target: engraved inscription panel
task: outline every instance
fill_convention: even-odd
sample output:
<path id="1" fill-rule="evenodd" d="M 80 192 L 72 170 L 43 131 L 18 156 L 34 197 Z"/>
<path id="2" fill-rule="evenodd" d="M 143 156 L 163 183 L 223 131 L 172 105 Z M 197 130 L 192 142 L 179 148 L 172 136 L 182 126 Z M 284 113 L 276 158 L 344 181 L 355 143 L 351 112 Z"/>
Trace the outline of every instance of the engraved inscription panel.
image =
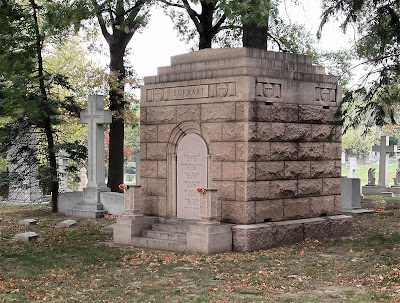
<path id="1" fill-rule="evenodd" d="M 207 146 L 203 139 L 198 134 L 188 134 L 179 143 L 177 155 L 177 218 L 194 219 L 199 219 L 199 193 L 196 192 L 196 188 L 200 187 L 207 188 Z"/>
<path id="2" fill-rule="evenodd" d="M 227 97 L 236 96 L 236 82 L 224 82 L 226 83 L 221 83 L 198 85 L 187 86 L 171 87 L 163 88 L 147 89 L 146 92 L 148 102 L 154 102 L 174 100 L 197 99 L 219 97 Z"/>

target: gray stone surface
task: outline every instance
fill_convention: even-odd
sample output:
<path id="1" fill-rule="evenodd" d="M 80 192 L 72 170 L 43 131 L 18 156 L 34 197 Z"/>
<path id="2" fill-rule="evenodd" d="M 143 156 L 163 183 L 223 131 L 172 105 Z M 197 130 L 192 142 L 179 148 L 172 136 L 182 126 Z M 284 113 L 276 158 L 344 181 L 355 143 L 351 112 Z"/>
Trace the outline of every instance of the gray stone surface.
<path id="1" fill-rule="evenodd" d="M 26 233 L 21 233 L 14 236 L 13 240 L 16 241 L 26 242 L 38 240 L 39 236 L 37 233 L 33 232 L 24 232 Z"/>
<path id="2" fill-rule="evenodd" d="M 382 192 L 381 191 L 380 196 L 385 197 L 394 197 L 394 193 L 390 191 L 384 191 L 386 192 Z"/>
<path id="3" fill-rule="evenodd" d="M 294 220 L 270 223 L 266 223 L 249 225 L 236 225 L 232 227 L 233 237 L 233 251 L 251 251 L 298 243 L 308 239 L 320 239 L 324 238 L 348 236 L 352 233 L 353 221 L 353 217 L 342 215 L 336 216 L 329 216 L 317 218 Z"/>
<path id="4" fill-rule="evenodd" d="M 143 231 L 150 228 L 152 224 L 158 222 L 158 217 L 137 217 L 135 218 L 118 218 L 115 224 L 113 229 L 114 233 L 113 234 L 113 239 L 115 243 L 120 244 L 124 244 L 128 245 L 132 244 L 133 237 L 139 237 Z"/>
<path id="5" fill-rule="evenodd" d="M 361 205 L 360 186 L 360 179 L 356 178 L 352 178 L 342 177 L 341 193 L 342 203 L 342 213 L 360 214 L 373 212 L 374 211 L 362 209 Z"/>
<path id="6" fill-rule="evenodd" d="M 58 228 L 68 227 L 72 227 L 77 225 L 77 222 L 74 220 L 64 220 L 64 221 L 57 223 L 56 226 Z"/>
<path id="7" fill-rule="evenodd" d="M 376 186 L 363 186 L 362 189 L 362 194 L 365 196 L 377 195 L 381 195 L 383 191 L 384 192 L 391 192 L 395 195 L 400 195 L 400 187 L 394 187 Z"/>
<path id="8" fill-rule="evenodd" d="M 100 194 L 100 202 L 103 206 L 103 210 L 113 215 L 123 215 L 124 213 L 124 194 L 120 193 L 110 192 L 103 192 L 101 193 Z"/>
<path id="9" fill-rule="evenodd" d="M 395 145 L 389 145 L 389 136 L 382 136 L 381 138 L 380 145 L 378 146 L 374 146 L 372 147 L 372 151 L 381 153 L 380 154 L 379 163 L 379 173 L 378 186 L 384 187 L 388 187 L 389 171 L 389 153 L 392 152 L 397 152 L 397 146 Z"/>
<path id="10" fill-rule="evenodd" d="M 362 198 L 361 201 L 361 206 L 364 208 L 377 208 L 378 206 L 378 205 L 377 201 L 376 201 L 372 199 Z"/>
<path id="11" fill-rule="evenodd" d="M 195 252 L 203 254 L 211 254 L 227 252 L 232 250 L 232 225 L 228 224 L 223 224 L 214 226 L 204 225 L 191 225 L 190 230 L 187 234 L 187 250 L 190 252 Z"/>
<path id="12" fill-rule="evenodd" d="M 21 225 L 35 225 L 37 224 L 37 220 L 33 219 L 26 219 L 18 221 L 18 224 Z"/>
<path id="13" fill-rule="evenodd" d="M 386 202 L 385 207 L 385 209 L 400 209 L 400 200 L 392 200 L 388 199 L 384 202 Z"/>

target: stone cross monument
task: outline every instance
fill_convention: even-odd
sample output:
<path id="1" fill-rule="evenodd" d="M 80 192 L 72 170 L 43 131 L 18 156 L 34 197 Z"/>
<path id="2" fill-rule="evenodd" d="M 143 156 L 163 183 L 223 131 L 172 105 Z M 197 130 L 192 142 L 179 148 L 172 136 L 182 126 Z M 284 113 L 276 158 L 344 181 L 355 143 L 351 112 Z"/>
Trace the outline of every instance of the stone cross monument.
<path id="1" fill-rule="evenodd" d="M 80 118 L 81 123 L 88 124 L 88 182 L 87 187 L 83 189 L 83 204 L 98 205 L 100 200 L 100 192 L 109 191 L 111 190 L 105 185 L 104 136 L 104 124 L 110 124 L 112 121 L 112 115 L 110 110 L 104 110 L 104 97 L 99 95 L 94 95 L 88 97 L 88 110 L 81 111 Z M 89 205 L 85 205 L 85 209 Z"/>
<path id="2" fill-rule="evenodd" d="M 372 147 L 372 151 L 379 152 L 380 154 L 379 167 L 379 173 L 378 186 L 381 186 L 388 187 L 389 161 L 389 153 L 392 152 L 396 152 L 397 150 L 397 146 L 395 145 L 389 145 L 389 137 L 387 136 L 382 136 L 380 141 L 380 145 L 378 146 L 374 146 Z"/>

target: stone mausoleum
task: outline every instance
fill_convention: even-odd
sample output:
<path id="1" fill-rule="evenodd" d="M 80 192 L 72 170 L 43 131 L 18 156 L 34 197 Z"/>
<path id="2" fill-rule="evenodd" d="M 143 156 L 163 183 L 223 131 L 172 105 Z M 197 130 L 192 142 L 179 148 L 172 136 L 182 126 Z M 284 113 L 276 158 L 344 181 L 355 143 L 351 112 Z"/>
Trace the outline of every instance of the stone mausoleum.
<path id="1" fill-rule="evenodd" d="M 336 77 L 327 75 L 323 67 L 313 65 L 310 56 L 281 53 L 248 48 L 208 49 L 172 57 L 171 66 L 158 68 L 158 76 L 146 77 L 141 96 L 141 209 L 144 215 L 171 219 L 195 220 L 199 218 L 199 209 L 197 187 L 218 189 L 218 218 L 220 222 L 232 224 L 233 249 L 240 251 L 259 249 L 298 242 L 308 238 L 318 238 L 347 235 L 351 231 L 352 223 L 351 217 L 341 216 L 341 127 L 334 117 L 342 92 Z"/>

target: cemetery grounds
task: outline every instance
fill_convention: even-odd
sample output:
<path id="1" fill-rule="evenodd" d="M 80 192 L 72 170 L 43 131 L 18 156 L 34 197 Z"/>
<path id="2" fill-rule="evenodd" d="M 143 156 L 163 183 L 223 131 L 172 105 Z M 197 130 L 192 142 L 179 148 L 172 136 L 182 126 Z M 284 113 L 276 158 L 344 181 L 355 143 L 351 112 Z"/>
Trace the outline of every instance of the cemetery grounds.
<path id="1" fill-rule="evenodd" d="M 400 302 L 400 211 L 379 209 L 373 214 L 355 216 L 355 230 L 353 236 L 341 239 L 318 241 L 308 241 L 299 244 L 257 252 L 243 253 L 232 252 L 208 256 L 193 254 L 181 254 L 137 249 L 133 247 L 117 246 L 112 243 L 112 233 L 101 230 L 115 221 L 115 217 L 109 216 L 99 219 L 79 219 L 76 227 L 55 229 L 55 224 L 67 218 L 52 212 L 48 206 L 0 206 L 0 293 L 0 302 L 215 302 Z M 26 243 L 11 241 L 14 234 L 32 230 L 40 235 L 39 241 Z M 38 219 L 38 225 L 18 226 L 18 221 L 27 218 Z"/>

